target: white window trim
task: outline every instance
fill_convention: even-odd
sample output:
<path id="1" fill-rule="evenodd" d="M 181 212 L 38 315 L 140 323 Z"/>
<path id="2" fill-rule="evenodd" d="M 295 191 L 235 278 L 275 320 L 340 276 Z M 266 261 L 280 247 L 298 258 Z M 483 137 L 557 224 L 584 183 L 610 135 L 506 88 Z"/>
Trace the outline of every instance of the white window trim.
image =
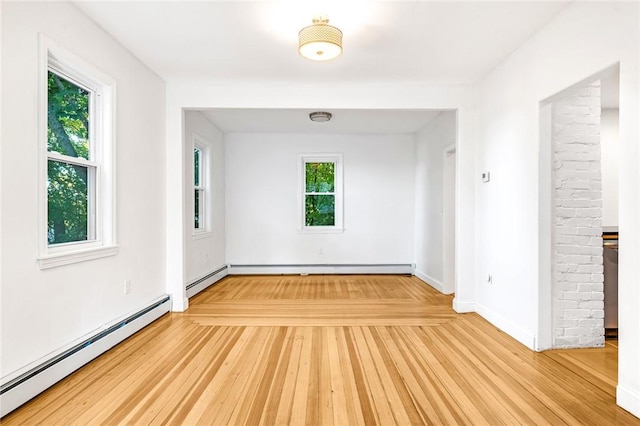
<path id="1" fill-rule="evenodd" d="M 211 172 L 210 168 L 212 159 L 212 144 L 203 137 L 193 132 L 192 139 L 192 144 L 190 152 L 192 152 L 197 148 L 201 151 L 200 166 L 200 186 L 204 191 L 204 201 L 202 216 L 204 223 L 204 228 L 194 228 L 195 194 L 195 186 L 193 182 L 194 172 L 193 156 L 191 156 L 190 178 L 191 186 L 191 207 L 189 216 L 191 225 L 193 239 L 199 239 L 211 236 L 212 230 L 211 226 L 212 218 L 213 196 L 211 186 Z"/>
<path id="2" fill-rule="evenodd" d="M 37 260 L 40 268 L 45 269 L 116 255 L 119 249 L 116 243 L 115 168 L 115 80 L 80 59 L 44 35 L 39 34 L 40 52 L 38 76 L 39 80 L 39 123 L 38 127 L 39 159 L 38 244 L 38 255 Z M 95 213 L 95 239 L 49 246 L 47 238 L 47 163 L 49 159 L 58 159 L 64 162 L 95 168 L 95 205 L 92 209 Z M 93 151 L 91 161 L 80 158 L 71 158 L 58 153 L 48 153 L 47 146 L 47 74 L 50 69 L 90 89 L 95 95 L 92 112 L 94 118 L 96 133 L 91 136 L 99 142 L 90 147 Z"/>
<path id="3" fill-rule="evenodd" d="M 320 234 L 339 233 L 344 232 L 343 213 L 343 155 L 340 153 L 323 153 L 321 154 L 299 154 L 298 159 L 298 233 Z M 310 162 L 333 162 L 335 166 L 334 170 L 335 174 L 334 178 L 335 208 L 335 226 L 305 226 L 305 194 L 306 190 L 305 179 L 305 164 Z"/>

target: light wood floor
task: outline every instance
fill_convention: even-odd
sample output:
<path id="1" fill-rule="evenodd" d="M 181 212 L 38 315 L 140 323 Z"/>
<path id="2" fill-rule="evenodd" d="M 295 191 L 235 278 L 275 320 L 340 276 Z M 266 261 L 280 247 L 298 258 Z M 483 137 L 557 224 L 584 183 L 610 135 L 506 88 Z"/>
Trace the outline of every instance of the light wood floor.
<path id="1" fill-rule="evenodd" d="M 99 424 L 272 425 L 468 424 L 472 425 L 559 424 L 591 425 L 640 424 L 639 420 L 615 405 L 617 350 L 615 342 L 608 342 L 605 348 L 534 353 L 500 331 L 475 314 L 456 315 L 451 308 L 451 296 L 442 296 L 414 277 L 387 276 L 280 276 L 276 277 L 229 277 L 193 298 L 188 312 L 167 315 L 1 420 L 3 424 Z"/>

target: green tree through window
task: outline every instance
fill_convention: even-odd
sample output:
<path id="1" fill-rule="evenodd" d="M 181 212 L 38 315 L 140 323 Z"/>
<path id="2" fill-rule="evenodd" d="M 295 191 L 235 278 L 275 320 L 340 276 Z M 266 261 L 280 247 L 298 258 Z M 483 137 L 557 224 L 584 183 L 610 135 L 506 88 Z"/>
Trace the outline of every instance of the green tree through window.
<path id="1" fill-rule="evenodd" d="M 335 226 L 335 163 L 331 162 L 305 162 L 305 226 Z"/>
<path id="2" fill-rule="evenodd" d="M 89 219 L 92 193 L 91 187 L 95 168 L 90 165 L 91 156 L 90 143 L 89 113 L 92 93 L 55 73 L 49 70 L 47 85 L 48 98 L 47 111 L 47 149 L 48 153 L 47 172 L 47 239 L 49 244 L 55 244 L 88 240 L 93 238 Z"/>

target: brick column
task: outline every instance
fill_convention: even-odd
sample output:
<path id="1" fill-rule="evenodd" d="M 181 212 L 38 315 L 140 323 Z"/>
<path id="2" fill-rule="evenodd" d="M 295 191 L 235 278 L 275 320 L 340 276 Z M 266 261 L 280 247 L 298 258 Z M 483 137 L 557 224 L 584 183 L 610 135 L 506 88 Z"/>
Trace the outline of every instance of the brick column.
<path id="1" fill-rule="evenodd" d="M 554 195 L 553 242 L 553 306 L 554 348 L 604 346 L 604 334 L 602 216 L 601 156 L 600 137 L 600 82 L 596 81 L 553 103 L 553 175 L 555 187 Z"/>

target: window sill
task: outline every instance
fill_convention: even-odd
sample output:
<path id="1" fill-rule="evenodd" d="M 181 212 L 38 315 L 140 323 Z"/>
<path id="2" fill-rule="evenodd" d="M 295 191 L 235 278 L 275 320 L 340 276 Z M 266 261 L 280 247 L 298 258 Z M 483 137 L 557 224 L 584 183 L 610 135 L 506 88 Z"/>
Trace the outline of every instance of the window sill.
<path id="1" fill-rule="evenodd" d="M 119 249 L 117 245 L 108 246 L 67 252 L 58 254 L 43 256 L 37 259 L 40 269 L 47 269 L 97 259 L 116 255 Z"/>
<path id="2" fill-rule="evenodd" d="M 345 229 L 344 228 L 330 227 L 306 227 L 298 230 L 298 232 L 304 234 L 335 234 L 344 233 Z"/>
<path id="3" fill-rule="evenodd" d="M 198 231 L 200 232 L 195 232 L 192 234 L 192 238 L 193 240 L 197 240 L 202 239 L 209 238 L 212 236 L 212 232 L 210 231 Z"/>

